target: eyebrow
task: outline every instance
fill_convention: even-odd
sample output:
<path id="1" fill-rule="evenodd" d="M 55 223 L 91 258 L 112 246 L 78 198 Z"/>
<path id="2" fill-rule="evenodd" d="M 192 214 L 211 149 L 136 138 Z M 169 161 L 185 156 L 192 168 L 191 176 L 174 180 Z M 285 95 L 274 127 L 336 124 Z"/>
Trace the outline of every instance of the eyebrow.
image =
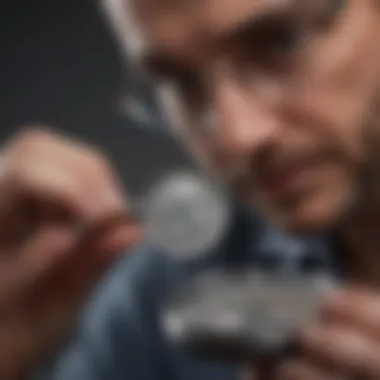
<path id="1" fill-rule="evenodd" d="M 340 10 L 345 2 L 345 0 L 273 0 L 270 6 L 263 7 L 263 9 L 254 11 L 252 15 L 244 16 L 244 19 L 235 23 L 219 34 L 219 38 L 222 42 L 224 39 L 228 40 L 235 34 L 239 35 L 241 30 L 245 30 L 248 26 L 249 29 L 254 29 L 258 26 L 275 21 L 294 21 L 297 19 L 312 19 L 320 21 L 331 18 L 336 13 Z"/>
<path id="2" fill-rule="evenodd" d="M 224 31 L 219 31 L 215 37 L 219 41 L 218 45 L 223 46 L 240 40 L 248 30 L 253 30 L 258 29 L 260 32 L 260 26 L 277 21 L 290 19 L 306 17 L 305 13 L 309 12 L 309 17 L 318 17 L 321 21 L 332 18 L 343 6 L 346 0 L 270 0 L 271 5 L 263 6 L 263 10 L 255 10 L 251 16 L 244 16 L 243 20 L 237 22 L 230 26 Z M 149 73 L 163 77 L 176 76 L 174 75 L 193 71 L 190 63 L 170 55 L 156 51 L 152 51 L 139 58 L 141 66 Z M 173 0 L 177 2 L 183 0 Z"/>
<path id="3" fill-rule="evenodd" d="M 194 5 L 194 0 L 147 0 L 148 5 L 150 5 L 154 9 L 167 10 L 171 10 L 177 8 L 186 6 L 187 7 Z M 144 7 L 144 0 L 133 0 L 138 7 Z"/>
<path id="4" fill-rule="evenodd" d="M 187 62 L 176 57 L 158 52 L 151 51 L 140 58 L 137 66 L 141 69 L 141 71 L 158 79 L 163 79 L 174 78 L 185 74 L 194 72 L 192 65 Z"/>

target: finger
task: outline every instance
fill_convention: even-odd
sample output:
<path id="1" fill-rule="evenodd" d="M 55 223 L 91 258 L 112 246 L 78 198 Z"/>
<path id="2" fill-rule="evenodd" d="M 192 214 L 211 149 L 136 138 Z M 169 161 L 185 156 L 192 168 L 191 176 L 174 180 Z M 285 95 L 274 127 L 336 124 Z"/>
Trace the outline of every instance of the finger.
<path id="1" fill-rule="evenodd" d="M 140 242 L 142 238 L 142 230 L 140 226 L 133 223 L 126 222 L 111 229 L 105 232 L 103 236 L 96 236 L 91 243 L 94 247 L 94 251 L 97 251 L 103 257 L 107 260 L 111 257 L 116 253 L 120 252 L 124 252 L 128 249 Z"/>
<path id="2" fill-rule="evenodd" d="M 367 334 L 372 339 L 380 339 L 380 299 L 379 295 L 367 290 L 357 289 L 331 295 L 326 302 L 322 310 L 322 318 L 327 321 L 343 324 L 360 330 Z"/>
<path id="3" fill-rule="evenodd" d="M 74 142 L 67 138 L 48 134 L 43 138 L 39 139 L 43 141 L 37 144 L 38 150 L 35 148 L 30 150 L 30 160 L 37 159 L 41 162 L 49 162 L 49 160 L 53 160 L 58 169 L 63 167 L 65 172 L 71 174 L 79 183 L 85 198 L 91 203 L 91 207 L 87 210 L 95 217 L 100 213 L 100 220 L 104 204 L 110 209 L 115 206 L 117 211 L 121 207 L 124 211 L 126 201 L 122 188 L 115 174 L 109 161 L 103 153 L 96 148 L 88 146 L 82 143 Z M 111 204 L 107 206 L 107 199 L 110 199 Z"/>
<path id="4" fill-rule="evenodd" d="M 81 268 L 81 270 L 75 272 L 78 274 L 77 281 L 83 283 L 85 287 L 89 284 L 90 285 L 96 281 L 108 267 L 111 264 L 118 258 L 127 252 L 130 248 L 138 243 L 141 238 L 141 231 L 140 227 L 129 223 L 123 223 L 125 224 L 113 225 L 98 232 L 88 240 L 83 242 L 77 249 L 78 253 L 75 259 L 75 268 Z"/>
<path id="5" fill-rule="evenodd" d="M 274 379 L 277 380 L 339 380 L 345 380 L 343 376 L 337 376 L 314 364 L 308 361 L 297 359 L 293 359 L 295 360 L 288 361 L 278 366 L 279 367 L 275 370 Z"/>
<path id="6" fill-rule="evenodd" d="M 27 242 L 23 246 L 19 252 L 11 257 L 4 257 L 1 267 L 1 288 L 2 300 L 11 298 L 17 293 L 28 291 L 37 282 L 43 277 L 52 271 L 52 269 L 62 262 L 75 245 L 76 241 L 76 237 L 68 230 L 64 230 L 51 227 L 46 227 L 40 231 Z"/>
<path id="7" fill-rule="evenodd" d="M 43 162 L 35 160 L 20 164 L 0 181 L 0 185 L 2 196 L 0 211 L 0 219 L 5 220 L 11 211 L 17 209 L 22 199 L 30 199 L 39 203 L 43 210 L 62 208 L 67 211 L 74 219 L 78 218 L 90 226 L 105 220 L 127 215 L 127 207 L 123 196 L 118 188 L 112 183 L 105 181 L 100 185 L 91 187 L 87 185 L 89 181 L 76 170 L 72 170 L 66 166 L 58 166 L 53 162 Z"/>
<path id="8" fill-rule="evenodd" d="M 51 201 L 56 202 L 57 200 L 88 219 L 102 219 L 104 212 L 115 214 L 125 210 L 125 199 L 108 163 L 102 154 L 93 149 L 74 143 L 64 138 L 40 131 L 34 131 L 21 134 L 6 152 L 1 163 L 0 187 L 4 196 L 2 205 L 12 209 L 14 205 L 10 206 L 9 198 L 18 201 L 21 195 L 30 195 L 36 197 L 46 205 Z M 7 208 L 2 206 L 1 211 Z"/>
<path id="9" fill-rule="evenodd" d="M 353 373 L 380 376 L 380 349 L 376 343 L 361 333 L 354 330 L 350 330 L 343 327 L 315 325 L 305 330 L 301 335 L 300 344 L 301 352 L 308 358 L 313 361 L 318 361 L 331 368 L 335 369 L 339 372 L 347 373 L 352 371 Z"/>
<path id="10" fill-rule="evenodd" d="M 125 253 L 129 248 L 138 243 L 141 236 L 140 227 L 126 223 L 122 224 L 109 226 L 102 230 L 98 230 L 86 239 L 82 239 L 75 249 L 70 255 L 69 259 L 61 267 L 51 280 L 57 285 L 57 292 L 61 294 L 61 298 L 72 298 L 75 303 L 83 298 L 109 267 L 114 262 Z"/>
<path id="11" fill-rule="evenodd" d="M 61 168 L 57 168 L 52 162 L 42 162 L 38 160 L 20 162 L 12 165 L 2 162 L 2 172 L 0 178 L 0 188 L 1 192 L 0 207 L 0 217 L 3 221 L 16 208 L 18 210 L 21 201 L 27 198 L 34 198 L 43 199 L 47 206 L 53 201 L 59 200 L 63 203 L 76 208 L 80 207 L 81 201 L 77 196 L 80 194 L 78 180 L 71 176 L 63 175 Z"/>

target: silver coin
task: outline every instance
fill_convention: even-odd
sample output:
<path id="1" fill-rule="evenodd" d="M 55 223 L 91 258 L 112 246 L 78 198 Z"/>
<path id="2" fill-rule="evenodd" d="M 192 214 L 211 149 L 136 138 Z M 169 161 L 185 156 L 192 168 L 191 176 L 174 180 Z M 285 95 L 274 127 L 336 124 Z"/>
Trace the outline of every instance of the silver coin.
<path id="1" fill-rule="evenodd" d="M 169 254 L 181 259 L 192 259 L 206 253 L 220 242 L 224 235 L 230 219 L 230 209 L 227 197 L 210 182 L 195 174 L 182 172 L 172 174 L 164 178 L 154 186 L 145 199 L 145 204 L 143 217 L 148 240 Z"/>

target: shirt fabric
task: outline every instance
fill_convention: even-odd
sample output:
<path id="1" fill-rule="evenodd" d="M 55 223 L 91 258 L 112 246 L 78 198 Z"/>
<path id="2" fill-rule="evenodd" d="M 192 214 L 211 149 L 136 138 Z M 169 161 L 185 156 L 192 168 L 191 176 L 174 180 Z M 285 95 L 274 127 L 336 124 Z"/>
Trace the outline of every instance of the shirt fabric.
<path id="1" fill-rule="evenodd" d="M 220 380 L 240 380 L 239 371 L 235 366 L 197 360 L 173 345 L 166 339 L 159 322 L 160 308 L 171 293 L 195 275 L 216 267 L 227 267 L 233 265 L 257 265 L 275 261 L 287 270 L 301 270 L 303 265 L 311 262 L 323 266 L 325 271 L 333 273 L 336 266 L 328 246 L 322 239 L 312 238 L 299 239 L 287 236 L 259 222 L 257 218 L 246 215 L 245 211 L 238 210 L 229 232 L 221 246 L 210 252 L 205 253 L 200 260 L 192 262 L 180 262 L 148 246 L 142 246 L 134 252 L 126 254 L 106 275 L 87 306 L 77 332 L 76 338 L 58 358 L 48 376 L 48 380 Z"/>

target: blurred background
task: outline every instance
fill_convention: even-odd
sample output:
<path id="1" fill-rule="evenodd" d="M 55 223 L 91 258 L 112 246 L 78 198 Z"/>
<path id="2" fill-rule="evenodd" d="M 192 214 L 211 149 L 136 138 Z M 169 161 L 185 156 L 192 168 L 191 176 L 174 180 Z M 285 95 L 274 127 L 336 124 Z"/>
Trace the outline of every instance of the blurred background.
<path id="1" fill-rule="evenodd" d="M 0 18 L 0 135 L 1 141 L 27 124 L 46 124 L 88 140 L 104 148 L 116 165 L 132 195 L 138 195 L 162 175 L 171 171 L 191 167 L 192 163 L 184 150 L 165 131 L 165 124 L 156 116 L 149 90 L 140 83 L 133 83 L 133 88 L 143 112 L 149 111 L 150 119 L 142 125 L 124 114 L 121 105 L 131 87 L 128 68 L 94 0 L 9 0 L 3 2 Z"/>

